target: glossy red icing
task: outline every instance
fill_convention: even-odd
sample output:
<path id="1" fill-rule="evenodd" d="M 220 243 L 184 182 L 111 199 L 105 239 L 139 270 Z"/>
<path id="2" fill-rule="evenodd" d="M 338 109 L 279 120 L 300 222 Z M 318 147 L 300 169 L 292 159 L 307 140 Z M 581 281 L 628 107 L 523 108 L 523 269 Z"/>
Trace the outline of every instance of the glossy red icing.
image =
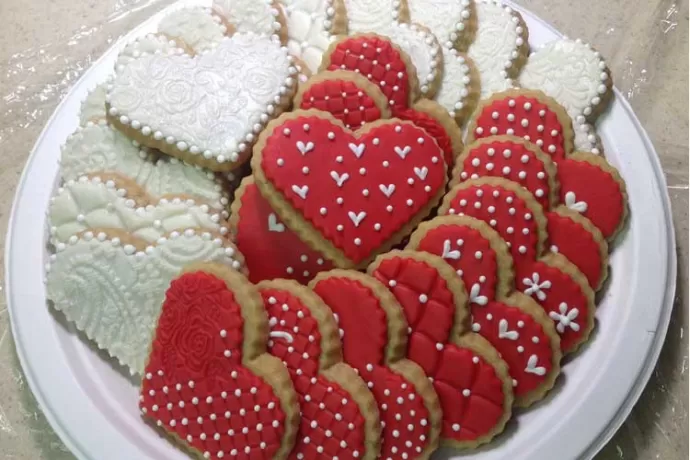
<path id="1" fill-rule="evenodd" d="M 359 73 L 367 78 L 382 90 L 392 108 L 406 108 L 409 102 L 410 94 L 410 83 L 406 65 L 399 52 L 388 40 L 376 37 L 366 36 L 344 38 L 331 52 L 329 70 L 350 70 Z"/>
<path id="2" fill-rule="evenodd" d="M 411 329 L 409 337 L 408 358 L 419 364 L 432 379 L 443 409 L 443 421 L 442 436 L 459 441 L 475 439 L 492 431 L 501 420 L 504 410 L 504 394 L 501 380 L 492 366 L 481 357 L 453 343 L 450 333 L 455 317 L 456 308 L 467 308 L 456 304 L 455 296 L 435 268 L 423 262 L 400 257 L 381 260 L 372 275 L 387 286 L 402 306 Z"/>
<path id="3" fill-rule="evenodd" d="M 444 159 L 447 165 L 453 165 L 454 161 L 454 153 L 451 139 L 447 132 L 437 120 L 426 112 L 421 111 L 410 108 L 398 109 L 394 110 L 394 116 L 400 119 L 410 121 L 416 125 L 421 127 L 435 139 L 441 149 L 444 153 Z"/>
<path id="4" fill-rule="evenodd" d="M 244 184 L 241 194 L 234 240 L 239 250 L 245 257 L 250 281 L 256 282 L 278 278 L 293 279 L 303 284 L 307 283 L 319 272 L 332 268 L 332 263 L 300 240 L 298 236 L 283 223 L 268 202 L 261 195 L 254 182 Z"/>
<path id="5" fill-rule="evenodd" d="M 381 458 L 402 458 L 403 452 L 410 458 L 415 458 L 428 447 L 429 435 L 429 413 L 422 398 L 410 382 L 387 366 L 384 358 L 388 339 L 388 319 L 378 297 L 366 286 L 352 278 L 332 276 L 319 281 L 312 289 L 326 302 L 336 316 L 343 334 L 342 338 L 345 361 L 359 371 L 359 375 L 366 381 L 378 404 L 383 427 L 382 437 Z"/>
<path id="6" fill-rule="evenodd" d="M 317 459 L 325 456 L 343 458 L 354 458 L 365 453 L 365 420 L 359 407 L 350 394 L 335 382 L 330 381 L 320 373 L 319 362 L 321 355 L 322 338 L 317 321 L 299 297 L 286 290 L 271 288 L 265 288 L 260 290 L 269 318 L 269 352 L 283 361 L 288 369 L 299 398 L 301 415 L 301 421 L 296 444 L 290 456 L 293 459 Z"/>
<path id="7" fill-rule="evenodd" d="M 266 139 L 262 155 L 261 167 L 266 177 L 295 210 L 350 260 L 356 264 L 366 259 L 428 205 L 445 185 L 445 167 L 441 152 L 436 143 L 424 130 L 409 123 L 390 122 L 376 127 L 357 137 L 329 120 L 311 116 L 284 119 Z"/>
<path id="8" fill-rule="evenodd" d="M 382 115 L 381 111 L 376 104 L 373 98 L 357 85 L 354 81 L 348 80 L 334 79 L 330 80 L 323 80 L 310 85 L 309 89 L 304 92 L 299 109 L 317 109 L 331 113 L 336 118 L 344 123 L 347 128 L 355 130 L 367 123 L 380 119 Z"/>
<path id="9" fill-rule="evenodd" d="M 206 455 L 214 458 L 237 455 L 254 459 L 271 459 L 280 446 L 284 431 L 285 416 L 280 402 L 269 385 L 242 365 L 243 320 L 240 307 L 224 281 L 205 273 L 185 274 L 173 281 L 166 295 L 141 389 L 140 408 L 146 417 L 177 437 L 184 443 Z"/>
<path id="10" fill-rule="evenodd" d="M 563 127 L 556 114 L 545 104 L 533 97 L 522 95 L 516 97 L 507 97 L 495 100 L 482 108 L 480 113 L 476 117 L 476 126 L 473 134 L 476 139 L 496 135 L 513 135 L 523 138 L 536 144 L 546 153 L 556 160 L 563 159 L 567 153 L 564 149 L 564 142 Z"/>
<path id="11" fill-rule="evenodd" d="M 614 235 L 620 226 L 625 214 L 625 202 L 622 187 L 612 175 L 595 164 L 571 159 L 566 159 L 558 163 L 558 179 L 561 185 L 560 192 L 560 200 L 571 208 L 579 211 L 600 229 L 604 237 L 608 239 Z"/>

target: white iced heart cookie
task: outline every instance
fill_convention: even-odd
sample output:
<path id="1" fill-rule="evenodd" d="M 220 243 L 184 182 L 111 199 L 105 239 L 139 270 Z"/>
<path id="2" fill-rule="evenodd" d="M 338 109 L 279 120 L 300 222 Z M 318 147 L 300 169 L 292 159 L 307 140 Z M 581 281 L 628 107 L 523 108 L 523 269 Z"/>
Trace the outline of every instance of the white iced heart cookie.
<path id="1" fill-rule="evenodd" d="M 89 92 L 87 96 L 82 102 L 80 110 L 79 119 L 80 126 L 84 127 L 90 122 L 97 123 L 102 120 L 106 120 L 105 103 L 105 99 L 107 82 L 98 85 L 91 90 Z"/>
<path id="2" fill-rule="evenodd" d="M 477 30 L 475 39 L 468 49 L 468 55 L 472 60 L 480 75 L 481 85 L 481 99 L 487 98 L 494 93 L 503 91 L 514 86 L 512 79 L 518 76 L 529 51 L 528 40 L 528 29 L 519 13 L 495 0 L 477 0 L 476 4 L 477 20 Z"/>
<path id="3" fill-rule="evenodd" d="M 83 176 L 76 181 L 72 180 L 65 183 L 51 199 L 49 214 L 51 241 L 54 245 L 60 242 L 67 242 L 70 237 L 91 228 L 109 228 L 122 230 L 135 237 L 153 243 L 166 234 L 176 230 L 188 228 L 201 228 L 224 235 L 228 234 L 228 211 L 214 210 L 207 205 L 185 197 L 170 197 L 152 201 L 141 188 L 127 179 L 115 177 Z"/>
<path id="4" fill-rule="evenodd" d="M 389 24 L 388 28 L 379 33 L 387 36 L 397 45 L 406 52 L 416 69 L 422 96 L 428 98 L 434 98 L 440 84 L 444 65 L 441 47 L 436 37 L 425 27 L 415 24 L 393 22 Z"/>
<path id="5" fill-rule="evenodd" d="M 284 0 L 282 3 L 287 22 L 288 38 L 287 45 L 291 54 L 303 61 L 311 72 L 317 72 L 323 55 L 333 40 L 334 35 L 345 33 L 346 29 L 343 19 L 345 15 L 344 6 L 341 0 Z M 340 21 L 334 20 L 340 17 Z"/>
<path id="6" fill-rule="evenodd" d="M 169 284 L 187 264 L 214 260 L 236 269 L 241 269 L 242 259 L 232 244 L 213 234 L 190 229 L 180 233 L 175 232 L 151 245 L 118 231 L 87 232 L 72 236 L 67 243 L 60 243 L 56 246 L 57 252 L 51 256 L 46 276 L 47 297 L 56 309 L 63 312 L 68 320 L 73 323 L 101 348 L 105 350 L 133 373 L 142 373 L 147 358 L 151 337 Z"/>
<path id="7" fill-rule="evenodd" d="M 144 56 L 160 54 L 165 55 L 180 55 L 193 51 L 182 42 L 161 34 L 148 34 L 127 44 L 118 55 L 114 66 L 115 72 L 119 72 L 123 71 L 125 67 L 133 61 L 138 59 Z M 105 99 L 103 103 L 105 107 Z"/>
<path id="8" fill-rule="evenodd" d="M 214 48 L 227 36 L 232 35 L 233 31 L 226 22 L 225 18 L 216 13 L 211 8 L 185 8 L 174 11 L 164 17 L 158 25 L 158 32 L 164 36 L 180 41 L 196 53 L 203 53 Z"/>
<path id="9" fill-rule="evenodd" d="M 213 0 L 214 8 L 218 11 L 235 27 L 236 31 L 241 33 L 250 32 L 266 36 L 270 36 L 274 35 L 279 37 L 282 43 L 285 43 L 287 35 L 285 20 L 278 2 L 274 0 Z"/>
<path id="10" fill-rule="evenodd" d="M 399 22 L 399 11 L 401 7 L 400 0 L 343 0 L 345 7 L 347 18 L 347 30 L 349 34 L 362 33 L 377 33 L 384 34 L 393 22 Z"/>
<path id="11" fill-rule="evenodd" d="M 593 122 L 606 107 L 611 97 L 612 79 L 608 68 L 600 53 L 581 41 L 564 38 L 548 43 L 530 55 L 519 77 L 519 84 L 526 88 L 540 90 L 553 98 L 564 107 L 573 121 L 575 134 L 575 146 L 577 150 L 591 152 L 597 154 L 601 153 L 601 145 L 595 130 L 588 122 Z"/>
<path id="12" fill-rule="evenodd" d="M 229 202 L 227 195 L 214 173 L 169 157 L 157 159 L 136 145 L 122 134 L 108 125 L 105 119 L 96 124 L 90 122 L 83 128 L 78 128 L 67 140 L 61 151 L 60 171 L 64 181 L 75 180 L 83 175 L 101 172 L 115 172 L 132 179 L 154 197 L 161 197 L 167 195 L 184 195 L 201 198 L 215 209 L 223 209 Z"/>
<path id="13" fill-rule="evenodd" d="M 451 46 L 463 50 L 467 48 L 474 38 L 476 30 L 476 17 L 473 0 L 404 0 L 401 6 L 401 20 L 406 22 L 411 21 L 423 25 L 432 31 L 442 43 L 450 42 Z"/>
<path id="14" fill-rule="evenodd" d="M 249 156 L 256 135 L 268 121 L 278 115 L 289 104 L 296 86 L 295 76 L 297 72 L 287 51 L 276 39 L 247 32 L 226 38 L 214 49 L 202 55 L 149 55 L 134 60 L 118 73 L 108 88 L 106 99 L 109 120 L 121 131 L 144 144 L 186 161 L 218 171 L 229 171 L 241 165 Z"/>
<path id="15" fill-rule="evenodd" d="M 471 114 L 479 99 L 480 87 L 479 77 L 470 58 L 445 45 L 442 49 L 444 64 L 442 80 L 435 100 L 462 126 L 467 117 Z"/>

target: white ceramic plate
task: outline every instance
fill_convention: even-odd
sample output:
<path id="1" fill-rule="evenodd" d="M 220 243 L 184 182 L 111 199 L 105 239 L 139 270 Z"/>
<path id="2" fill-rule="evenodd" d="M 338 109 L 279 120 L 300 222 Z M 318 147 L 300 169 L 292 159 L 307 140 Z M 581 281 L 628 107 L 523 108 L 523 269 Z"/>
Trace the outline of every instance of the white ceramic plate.
<path id="1" fill-rule="evenodd" d="M 664 177 L 652 145 L 623 96 L 619 92 L 598 128 L 609 160 L 619 169 L 628 186 L 631 214 L 629 227 L 611 258 L 611 282 L 597 309 L 598 328 L 590 344 L 564 366 L 563 375 L 549 398 L 531 410 L 519 414 L 506 433 L 488 447 L 462 457 L 474 459 L 562 459 L 591 458 L 608 441 L 632 409 L 653 370 L 663 342 L 671 312 L 676 274 L 675 241 Z M 106 360 L 45 304 L 44 274 L 47 206 L 57 181 L 60 146 L 76 127 L 80 103 L 90 89 L 110 75 L 119 48 L 136 37 L 153 31 L 166 10 L 135 29 L 94 64 L 77 83 L 52 116 L 36 144 L 23 173 L 13 207 L 6 244 L 6 287 L 11 323 L 20 360 L 32 390 L 53 428 L 78 458 L 99 460 L 182 459 L 188 458 L 141 421 L 137 406 L 137 385 Z M 521 10 L 530 29 L 530 44 L 534 46 L 553 40 L 560 34 L 528 12 Z M 437 453 L 439 458 L 453 458 L 452 450 Z M 183 4 L 199 4 L 193 0 Z"/>

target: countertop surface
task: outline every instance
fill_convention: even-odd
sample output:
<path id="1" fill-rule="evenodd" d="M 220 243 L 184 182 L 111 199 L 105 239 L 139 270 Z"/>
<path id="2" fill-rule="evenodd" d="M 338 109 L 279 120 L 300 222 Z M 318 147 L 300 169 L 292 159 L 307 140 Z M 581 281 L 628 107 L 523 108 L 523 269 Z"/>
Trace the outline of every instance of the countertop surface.
<path id="1" fill-rule="evenodd" d="M 654 459 L 671 460 L 688 459 L 688 188 L 688 0 L 517 0 L 518 4 L 530 10 L 570 37 L 578 37 L 595 45 L 607 60 L 616 85 L 630 102 L 651 138 L 665 171 L 672 205 L 678 248 L 678 284 L 673 315 L 660 360 L 647 387 L 628 420 L 596 459 Z M 171 0 L 0 0 L 0 100 L 0 228 L 6 229 L 16 185 L 31 149 L 42 128 L 61 99 L 80 76 L 115 40 L 155 12 L 170 4 Z M 17 361 L 3 294 L 0 298 L 0 459 L 60 460 L 73 458 L 49 426 L 33 398 Z"/>

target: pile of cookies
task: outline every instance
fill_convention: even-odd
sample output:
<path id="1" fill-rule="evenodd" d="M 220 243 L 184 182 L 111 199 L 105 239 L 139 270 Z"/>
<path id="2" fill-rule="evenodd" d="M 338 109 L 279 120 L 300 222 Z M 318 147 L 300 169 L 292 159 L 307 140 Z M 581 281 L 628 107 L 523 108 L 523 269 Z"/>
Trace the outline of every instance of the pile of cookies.
<path id="1" fill-rule="evenodd" d="M 442 444 L 464 450 L 489 442 L 504 429 L 515 407 L 527 407 L 544 398 L 557 381 L 563 357 L 586 343 L 595 324 L 596 294 L 606 283 L 609 250 L 628 218 L 624 180 L 605 158 L 593 124 L 610 101 L 612 80 L 601 55 L 584 43 L 563 38 L 530 53 L 527 26 L 518 12 L 493 0 L 216 0 L 212 8 L 182 8 L 162 18 L 157 32 L 123 46 L 110 79 L 90 93 L 82 106 L 79 129 L 63 144 L 60 186 L 49 206 L 51 251 L 46 280 L 49 302 L 132 374 L 142 375 L 140 408 L 144 417 L 198 457 L 426 459 Z"/>

